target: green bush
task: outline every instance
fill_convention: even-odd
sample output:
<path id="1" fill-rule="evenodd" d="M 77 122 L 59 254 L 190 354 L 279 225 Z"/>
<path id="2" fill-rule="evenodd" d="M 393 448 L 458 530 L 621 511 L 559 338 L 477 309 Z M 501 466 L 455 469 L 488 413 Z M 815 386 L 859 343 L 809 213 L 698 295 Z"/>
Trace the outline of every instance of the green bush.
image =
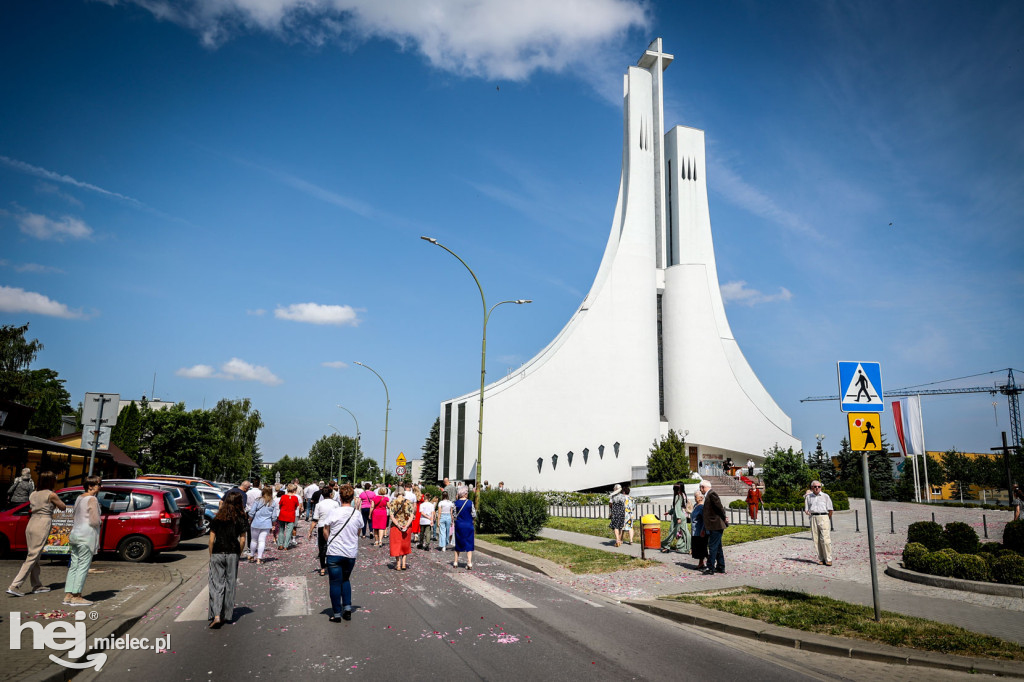
<path id="1" fill-rule="evenodd" d="M 1008 522 L 1004 528 L 1002 545 L 1007 549 L 1012 550 L 1019 554 L 1024 554 L 1024 519 Z"/>
<path id="2" fill-rule="evenodd" d="M 951 548 L 962 554 L 975 554 L 979 549 L 979 540 L 977 532 L 968 524 L 961 522 L 951 522 L 946 524 L 943 534 L 946 545 Z"/>
<path id="3" fill-rule="evenodd" d="M 992 578 L 997 582 L 1007 584 L 1024 585 L 1024 558 L 1016 554 L 997 557 L 993 562 L 991 570 Z"/>
<path id="4" fill-rule="evenodd" d="M 983 552 L 976 555 L 979 556 L 985 561 L 989 568 L 990 574 L 991 576 L 991 570 L 993 565 L 997 558 L 996 553 L 987 552 Z"/>
<path id="5" fill-rule="evenodd" d="M 923 545 L 933 552 L 942 549 L 946 546 L 946 540 L 943 534 L 943 530 L 942 526 L 934 522 L 928 521 L 921 521 L 911 524 L 908 528 L 907 541 L 913 543 L 915 542 Z"/>
<path id="6" fill-rule="evenodd" d="M 980 581 L 991 581 L 991 574 L 989 566 L 984 558 L 975 554 L 959 554 L 954 561 L 953 568 L 953 577 L 969 580 Z"/>
<path id="7" fill-rule="evenodd" d="M 420 490 L 423 495 L 429 499 L 433 499 L 435 497 L 440 500 L 443 489 L 435 485 L 429 484 L 421 486 Z"/>
<path id="8" fill-rule="evenodd" d="M 954 557 L 960 556 L 954 552 L 951 556 L 950 550 L 943 550 L 936 552 L 931 552 L 922 559 L 922 572 L 932 575 L 952 577 L 954 569 Z"/>
<path id="9" fill-rule="evenodd" d="M 529 491 L 502 493 L 497 505 L 499 520 L 500 532 L 505 534 L 517 541 L 533 540 L 548 519 L 548 506 L 544 497 L 540 493 Z"/>
<path id="10" fill-rule="evenodd" d="M 997 542 L 985 542 L 981 543 L 978 551 L 980 553 L 987 553 L 994 554 L 1002 549 L 1002 545 Z"/>
<path id="11" fill-rule="evenodd" d="M 909 543 L 905 545 L 902 556 L 904 567 L 909 570 L 916 571 L 921 571 L 924 563 L 923 558 L 929 554 L 928 549 L 923 545 L 919 543 Z"/>
<path id="12" fill-rule="evenodd" d="M 508 493 L 502 492 L 495 490 L 480 491 L 480 503 L 477 512 L 477 524 L 478 532 L 485 533 L 501 533 L 501 515 L 499 506 L 501 501 Z"/>

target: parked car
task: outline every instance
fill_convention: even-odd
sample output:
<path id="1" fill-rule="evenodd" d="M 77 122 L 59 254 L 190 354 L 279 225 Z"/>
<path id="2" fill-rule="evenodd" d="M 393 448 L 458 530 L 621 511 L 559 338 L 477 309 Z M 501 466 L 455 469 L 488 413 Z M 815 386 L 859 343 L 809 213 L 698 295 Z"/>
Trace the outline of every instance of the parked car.
<path id="1" fill-rule="evenodd" d="M 202 496 L 195 486 L 171 481 L 144 479 L 113 479 L 103 481 L 103 485 L 128 483 L 149 486 L 166 490 L 172 493 L 178 508 L 181 513 L 181 540 L 188 540 L 203 535 L 208 531 L 209 525 L 205 515 L 205 503 Z"/>
<path id="2" fill-rule="evenodd" d="M 194 477 L 166 474 L 146 474 L 139 476 L 137 480 L 148 480 L 167 481 L 177 483 L 183 483 L 191 485 L 204 486 L 211 487 L 215 485 L 209 480 L 198 477 Z"/>
<path id="3" fill-rule="evenodd" d="M 181 514 L 170 491 L 132 483 L 118 484 L 104 482 L 97 498 L 101 508 L 100 552 L 114 552 L 125 561 L 138 562 L 147 560 L 155 553 L 172 550 L 178 546 L 181 535 Z M 30 504 L 24 503 L 0 513 L 0 555 L 13 551 L 27 551 L 25 532 L 30 515 Z M 55 491 L 61 500 L 70 507 L 83 491 L 81 485 Z"/>
<path id="4" fill-rule="evenodd" d="M 204 514 L 206 519 L 211 521 L 215 518 L 220 506 L 224 492 L 215 488 L 210 488 L 203 486 L 197 486 L 197 489 L 203 498 L 206 506 Z"/>

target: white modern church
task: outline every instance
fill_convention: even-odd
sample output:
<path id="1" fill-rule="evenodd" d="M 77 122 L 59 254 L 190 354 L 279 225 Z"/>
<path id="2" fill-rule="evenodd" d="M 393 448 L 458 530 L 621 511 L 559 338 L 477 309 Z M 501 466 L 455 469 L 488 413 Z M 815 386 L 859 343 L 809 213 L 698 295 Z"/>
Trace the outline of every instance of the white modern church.
<path id="1" fill-rule="evenodd" d="M 605 251 L 591 289 L 568 323 L 547 347 L 513 373 L 485 387 L 484 478 L 512 489 L 583 490 L 636 479 L 644 470 L 652 443 L 672 429 L 686 438 L 691 470 L 703 470 L 728 458 L 742 464 L 776 444 L 797 449 L 801 444 L 792 436 L 791 421 L 764 388 L 745 359 L 729 327 L 718 281 L 709 214 L 703 131 L 681 126 L 663 132 L 663 72 L 674 58 L 663 51 L 660 37 L 624 75 L 624 128 L 622 169 L 618 198 Z M 478 390 L 443 402 L 440 411 L 439 478 L 476 481 Z"/>

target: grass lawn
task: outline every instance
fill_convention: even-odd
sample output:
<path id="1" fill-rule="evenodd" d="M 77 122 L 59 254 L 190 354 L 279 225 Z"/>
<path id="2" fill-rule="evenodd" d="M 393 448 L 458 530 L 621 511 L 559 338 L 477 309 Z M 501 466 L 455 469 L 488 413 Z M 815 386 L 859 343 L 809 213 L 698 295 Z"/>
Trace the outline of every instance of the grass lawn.
<path id="1" fill-rule="evenodd" d="M 545 559 L 560 565 L 577 574 L 605 573 L 623 570 L 646 568 L 656 564 L 655 562 L 639 560 L 626 555 L 587 548 L 569 543 L 543 538 L 525 542 L 509 540 L 506 536 L 488 534 L 478 534 L 476 538 Z"/>
<path id="2" fill-rule="evenodd" d="M 951 625 L 884 611 L 881 622 L 875 622 L 873 608 L 793 591 L 746 588 L 737 592 L 709 595 L 677 595 L 663 599 L 693 603 L 772 624 L 811 632 L 859 639 L 896 646 L 958 655 L 1024 661 L 1024 647 L 990 636 L 976 633 Z"/>
<path id="3" fill-rule="evenodd" d="M 732 525 L 727 528 L 723 536 L 723 545 L 726 546 L 800 532 L 806 528 L 785 526 L 778 527 L 751 525 Z M 605 519 L 596 519 L 549 517 L 546 527 L 612 539 L 613 535 L 608 526 L 609 521 Z M 667 520 L 661 522 L 663 540 L 667 537 L 670 524 Z M 635 522 L 635 542 L 641 542 L 640 524 Z"/>

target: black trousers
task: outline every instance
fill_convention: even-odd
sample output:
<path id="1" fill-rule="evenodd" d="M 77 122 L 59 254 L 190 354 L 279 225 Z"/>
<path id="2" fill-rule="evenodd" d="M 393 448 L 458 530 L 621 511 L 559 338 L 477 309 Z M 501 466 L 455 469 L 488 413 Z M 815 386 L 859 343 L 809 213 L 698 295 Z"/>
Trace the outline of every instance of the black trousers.
<path id="1" fill-rule="evenodd" d="M 316 533 L 318 541 L 318 557 L 321 570 L 326 570 L 327 564 L 326 565 L 327 538 L 324 537 L 323 529 L 319 527 L 316 528 Z"/>

